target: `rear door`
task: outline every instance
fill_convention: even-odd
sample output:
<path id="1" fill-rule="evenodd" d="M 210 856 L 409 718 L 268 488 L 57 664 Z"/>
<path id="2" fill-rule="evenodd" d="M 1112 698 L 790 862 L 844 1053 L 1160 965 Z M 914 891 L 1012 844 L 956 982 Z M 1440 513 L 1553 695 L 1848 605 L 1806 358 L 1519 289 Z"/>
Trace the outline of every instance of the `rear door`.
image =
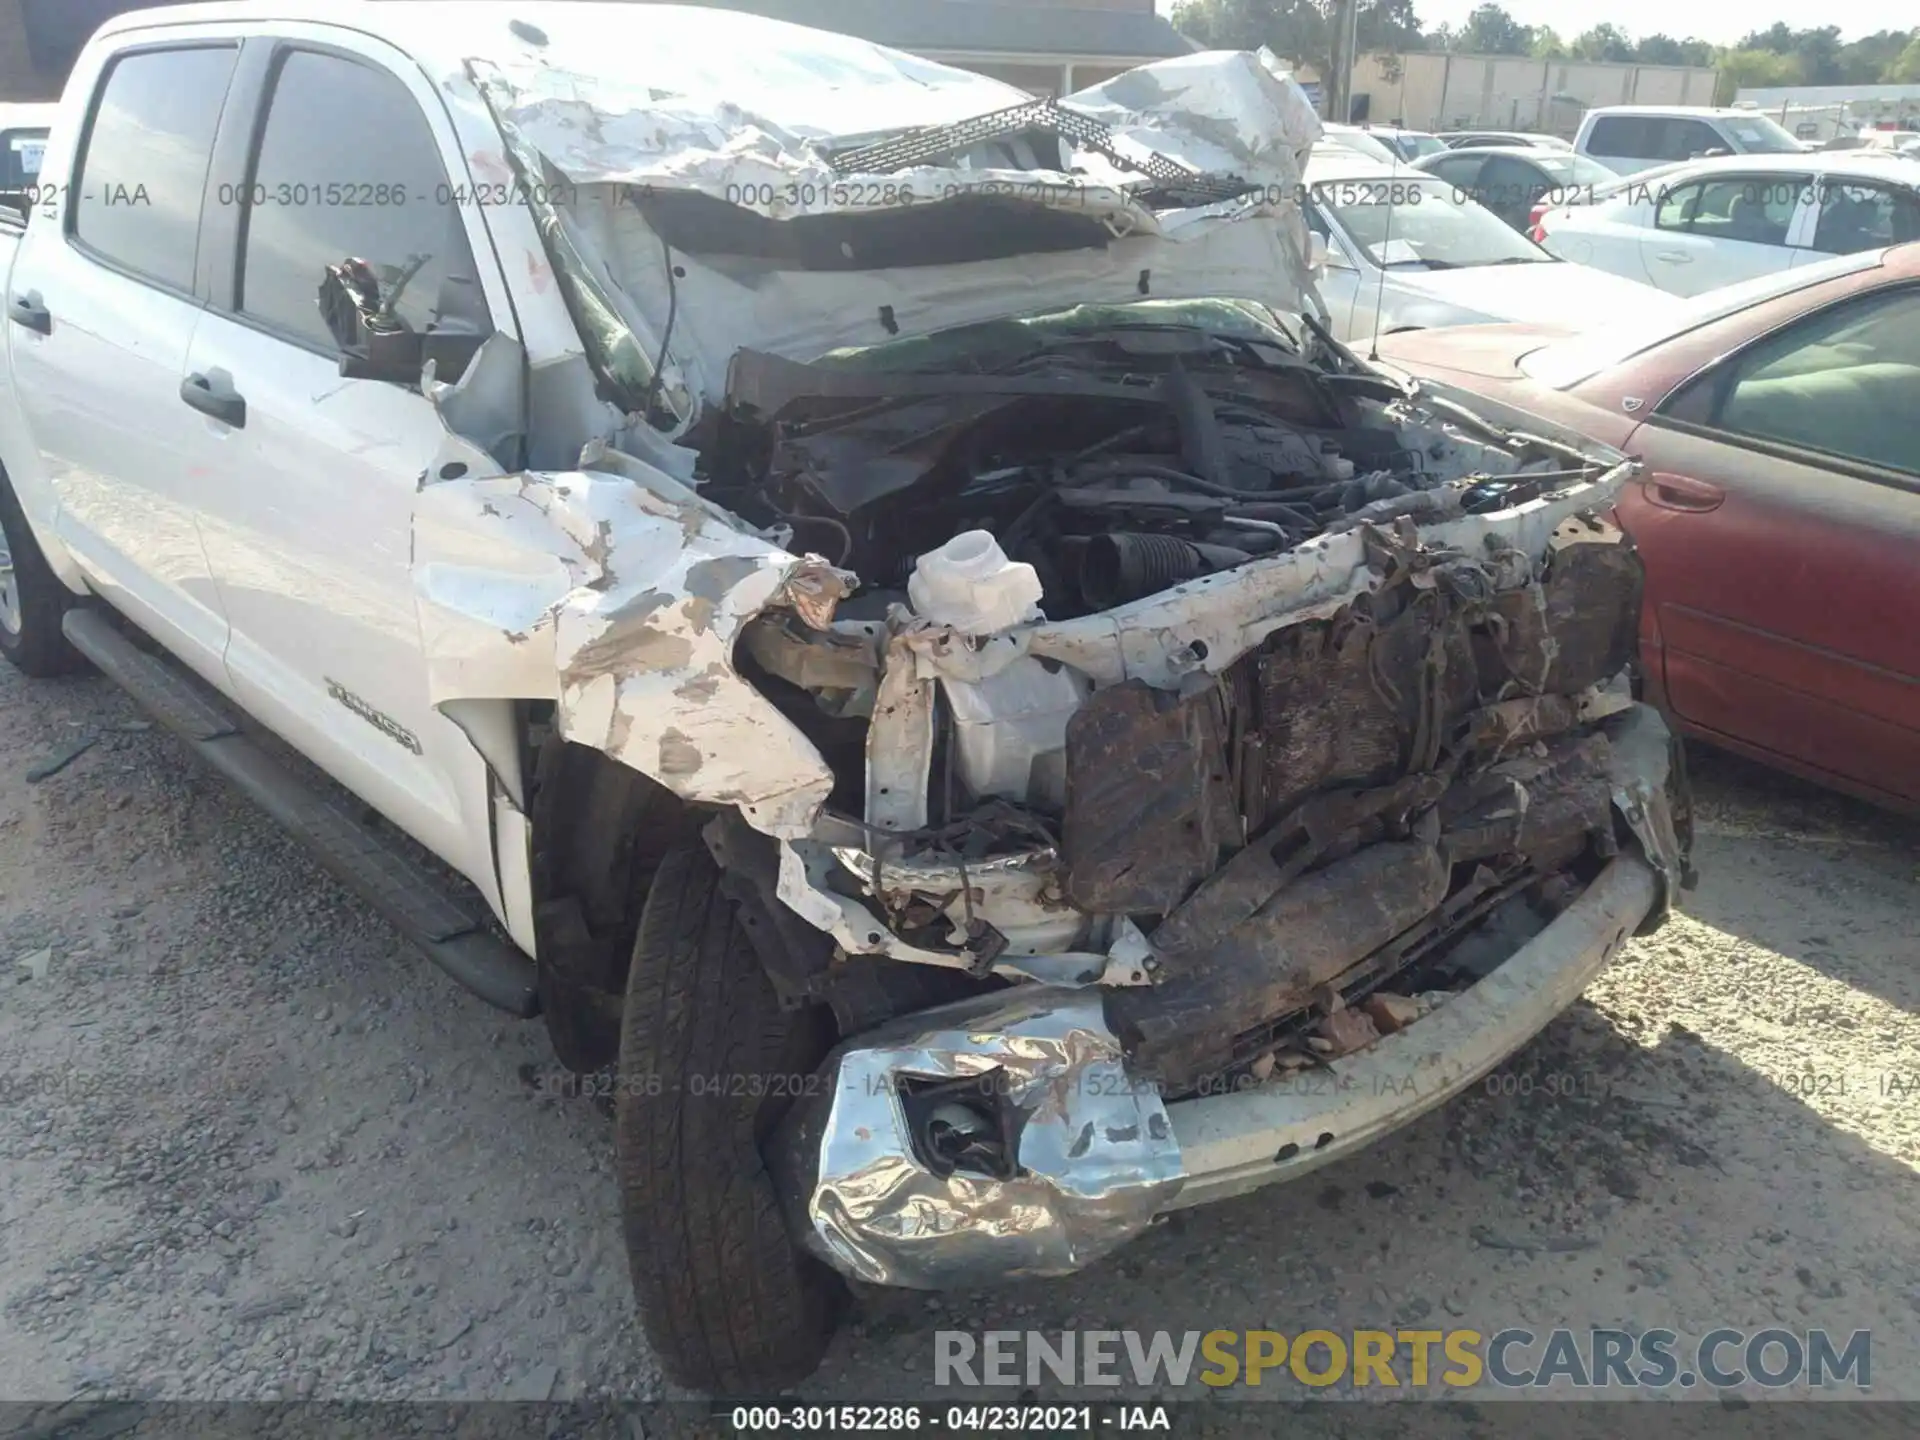
<path id="1" fill-rule="evenodd" d="M 473 746 L 431 703 L 411 575 L 410 550 L 414 501 L 447 434 L 443 421 L 417 383 L 342 376 L 340 350 L 316 302 L 328 266 L 352 257 L 373 267 L 396 316 L 413 332 L 482 337 L 496 326 L 487 291 L 505 292 L 480 212 L 459 204 L 443 156 L 460 154 L 447 113 L 417 67 L 376 40 L 318 28 L 315 40 L 264 39 L 248 48 L 245 79 L 261 113 L 250 124 L 224 129 L 215 171 L 234 196 L 213 298 L 188 356 L 188 378 L 227 413 L 203 420 L 196 455 L 208 478 L 201 491 L 207 551 L 232 628 L 227 662 L 235 692 L 249 710 L 421 842 L 476 879 L 490 871 L 485 777 Z M 440 379 L 458 381 L 460 366 L 441 364 Z M 496 264 L 490 287 L 478 267 Z"/>
<path id="2" fill-rule="evenodd" d="M 11 276 L 9 352 L 18 402 L 43 477 L 54 494 L 56 532 L 99 591 L 208 679 L 223 685 L 226 624 L 198 532 L 191 496 L 199 418 L 179 402 L 185 359 L 203 304 L 197 273 L 210 155 L 240 47 L 227 41 L 139 46 L 113 55 L 102 69 L 67 173 L 40 175 L 39 212 L 28 226 Z"/>
<path id="3" fill-rule="evenodd" d="M 1788 242 L 1811 175 L 1760 173 L 1719 175 L 1666 189 L 1655 200 L 1652 226 L 1641 238 L 1643 257 L 1651 282 L 1669 294 L 1689 296 L 1791 267 L 1795 255 Z"/>
<path id="4" fill-rule="evenodd" d="M 1836 254 L 1850 254 L 1920 240 L 1920 199 L 1911 187 L 1874 180 L 1820 176 L 1809 190 L 1809 208 L 1814 212 L 1806 222 L 1807 233 L 1795 237 L 1800 243 L 1793 253 L 1795 265 L 1816 264 Z"/>
<path id="5" fill-rule="evenodd" d="M 1920 430 L 1910 418 L 1920 399 L 1920 284 L 1878 289 L 1800 319 L 1714 364 L 1674 392 L 1628 442 L 1649 467 L 1643 482 L 1624 493 L 1620 513 L 1647 561 L 1648 591 L 1668 702 L 1681 719 L 1701 731 L 1874 794 L 1920 803 L 1920 625 Z"/>

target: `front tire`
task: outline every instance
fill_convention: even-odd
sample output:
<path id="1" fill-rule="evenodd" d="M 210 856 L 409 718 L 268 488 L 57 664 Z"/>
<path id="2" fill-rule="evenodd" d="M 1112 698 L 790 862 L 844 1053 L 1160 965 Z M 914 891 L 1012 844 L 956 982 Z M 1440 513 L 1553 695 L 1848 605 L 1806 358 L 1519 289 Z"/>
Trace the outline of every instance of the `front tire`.
<path id="1" fill-rule="evenodd" d="M 0 474 L 0 655 L 30 677 L 45 678 L 70 673 L 82 665 L 82 658 L 67 641 L 61 627 L 62 616 L 77 598 L 55 577 L 29 527 L 8 481 Z"/>
<path id="2" fill-rule="evenodd" d="M 646 1334 L 667 1375 L 679 1384 L 723 1396 L 771 1394 L 812 1374 L 825 1350 L 844 1291 L 836 1276 L 793 1244 L 761 1152 L 798 1084 L 766 1084 L 772 1077 L 810 1074 L 833 1042 L 825 1011 L 783 1009 L 740 922 L 737 904 L 720 890 L 721 872 L 703 845 L 670 850 L 654 875 L 636 939 L 624 1003 L 616 1116 L 616 1157 L 630 1270 Z"/>

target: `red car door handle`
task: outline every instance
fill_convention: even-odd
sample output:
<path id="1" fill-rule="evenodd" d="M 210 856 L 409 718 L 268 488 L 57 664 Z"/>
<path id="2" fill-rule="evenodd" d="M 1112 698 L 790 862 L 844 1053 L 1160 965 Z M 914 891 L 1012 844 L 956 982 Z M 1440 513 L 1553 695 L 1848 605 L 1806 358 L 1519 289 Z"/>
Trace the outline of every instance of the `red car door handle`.
<path id="1" fill-rule="evenodd" d="M 1654 505 L 1673 510 L 1692 512 L 1709 512 L 1719 507 L 1725 501 L 1725 491 L 1719 486 L 1687 476 L 1655 472 L 1644 482 L 1647 499 Z"/>

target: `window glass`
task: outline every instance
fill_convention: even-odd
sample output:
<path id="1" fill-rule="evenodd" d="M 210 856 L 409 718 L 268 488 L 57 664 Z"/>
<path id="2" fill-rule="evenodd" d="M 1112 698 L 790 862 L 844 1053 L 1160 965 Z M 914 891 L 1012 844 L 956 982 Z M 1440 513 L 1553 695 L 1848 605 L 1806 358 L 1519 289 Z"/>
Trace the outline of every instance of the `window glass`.
<path id="1" fill-rule="evenodd" d="M 1728 133 L 1732 135 L 1742 153 L 1755 154 L 1797 153 L 1804 149 L 1797 140 L 1769 117 L 1756 114 L 1720 118 L 1720 125 Z"/>
<path id="2" fill-rule="evenodd" d="M 237 55 L 236 47 L 224 46 L 134 52 L 116 59 L 104 78 L 73 192 L 72 233 L 91 250 L 114 263 L 182 291 L 192 290 L 201 208 L 216 128 Z"/>
<path id="3" fill-rule="evenodd" d="M 1920 202 L 1911 191 L 1864 183 L 1823 183 L 1819 191 L 1820 209 L 1813 246 L 1818 250 L 1834 254 L 1850 254 L 1920 239 Z"/>
<path id="4" fill-rule="evenodd" d="M 1486 158 L 1469 152 L 1450 156 L 1446 159 L 1433 162 L 1424 168 L 1453 185 L 1463 188 L 1471 188 Z"/>
<path id="5" fill-rule="evenodd" d="M 1681 160 L 1706 155 L 1713 152 L 1732 153 L 1729 144 L 1713 127 L 1700 120 L 1675 118 L 1655 123 L 1661 126 L 1657 148 L 1647 152 L 1650 158 Z"/>
<path id="6" fill-rule="evenodd" d="M 1656 225 L 1663 229 L 1683 229 L 1704 238 L 1783 246 L 1808 181 L 1808 176 L 1724 176 L 1723 177 L 1677 188 L 1663 196 L 1656 213 Z"/>
<path id="7" fill-rule="evenodd" d="M 1418 180 L 1322 182 L 1311 187 L 1315 203 L 1328 209 L 1346 235 L 1365 251 L 1368 261 L 1388 268 L 1453 269 L 1495 264 L 1552 263 L 1554 258 L 1509 227 L 1489 211 L 1436 178 L 1424 177 Z"/>
<path id="8" fill-rule="evenodd" d="M 1691 223 L 1692 232 L 1708 237 L 1783 246 L 1806 183 L 1806 177 L 1729 177 L 1703 183 Z"/>
<path id="9" fill-rule="evenodd" d="M 1658 191 L 1655 223 L 1657 228 L 1669 230 L 1686 230 L 1699 204 L 1702 186 L 1696 183 Z"/>
<path id="10" fill-rule="evenodd" d="M 38 184 L 41 163 L 49 131 L 45 128 L 0 130 L 0 191 L 20 191 Z"/>
<path id="11" fill-rule="evenodd" d="M 1605 116 L 1595 121 L 1587 146 L 1589 153 L 1627 158 L 1648 158 L 1658 153 L 1651 146 L 1652 137 L 1649 132 L 1652 122 L 1637 116 Z"/>
<path id="12" fill-rule="evenodd" d="M 1911 424 L 1910 411 L 1920 399 L 1920 288 L 1904 287 L 1832 307 L 1749 349 L 1731 362 L 1731 373 L 1712 372 L 1689 385 L 1664 411 L 1688 417 L 1699 411 L 1694 392 L 1705 385 L 1718 397 L 1713 427 L 1735 435 L 1779 442 L 1920 475 L 1920 428 Z"/>
<path id="13" fill-rule="evenodd" d="M 319 311 L 318 297 L 327 266 L 351 257 L 369 262 L 395 315 L 415 332 L 485 333 L 489 326 L 474 263 L 434 137 L 415 98 L 395 76 L 371 66 L 314 51 L 288 53 L 275 80 L 251 185 L 243 246 L 240 310 L 327 352 L 338 348 Z"/>
<path id="14" fill-rule="evenodd" d="M 1533 201 L 1550 189 L 1547 177 L 1531 163 L 1511 156 L 1498 155 L 1489 159 L 1479 178 L 1474 198 L 1512 225 L 1524 223 L 1529 217 Z"/>

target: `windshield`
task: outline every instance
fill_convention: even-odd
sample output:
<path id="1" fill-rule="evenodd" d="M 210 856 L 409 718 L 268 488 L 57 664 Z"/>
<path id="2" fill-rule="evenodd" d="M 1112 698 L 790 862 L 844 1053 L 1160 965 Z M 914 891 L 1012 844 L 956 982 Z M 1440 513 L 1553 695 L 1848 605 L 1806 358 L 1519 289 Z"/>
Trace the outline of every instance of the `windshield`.
<path id="1" fill-rule="evenodd" d="M 1433 135 L 1407 132 L 1401 132 L 1393 137 L 1393 144 L 1406 160 L 1416 160 L 1431 154 L 1442 153 L 1449 148 Z"/>
<path id="2" fill-rule="evenodd" d="M 1312 196 L 1371 263 L 1388 268 L 1450 269 L 1513 263 L 1552 262 L 1553 258 L 1489 211 L 1449 185 L 1431 180 L 1393 178 L 1323 181 L 1311 185 Z"/>
<path id="3" fill-rule="evenodd" d="M 1748 154 L 1768 154 L 1801 153 L 1807 150 L 1805 146 L 1769 117 L 1755 114 L 1720 118 L 1722 126 L 1736 141 L 1741 152 Z"/>
<path id="4" fill-rule="evenodd" d="M 1383 164 L 1396 165 L 1402 162 L 1402 158 L 1381 141 L 1365 131 L 1349 127 L 1325 126 L 1323 130 L 1323 139 Z"/>
<path id="5" fill-rule="evenodd" d="M 1556 390 L 1566 390 L 1669 339 L 1782 295 L 1879 265 L 1885 252 L 1877 250 L 1841 257 L 1823 263 L 1775 273 L 1709 291 L 1681 302 L 1677 309 L 1657 312 L 1660 318 L 1606 326 L 1577 337 L 1547 345 L 1519 358 L 1519 369 L 1530 378 Z"/>

